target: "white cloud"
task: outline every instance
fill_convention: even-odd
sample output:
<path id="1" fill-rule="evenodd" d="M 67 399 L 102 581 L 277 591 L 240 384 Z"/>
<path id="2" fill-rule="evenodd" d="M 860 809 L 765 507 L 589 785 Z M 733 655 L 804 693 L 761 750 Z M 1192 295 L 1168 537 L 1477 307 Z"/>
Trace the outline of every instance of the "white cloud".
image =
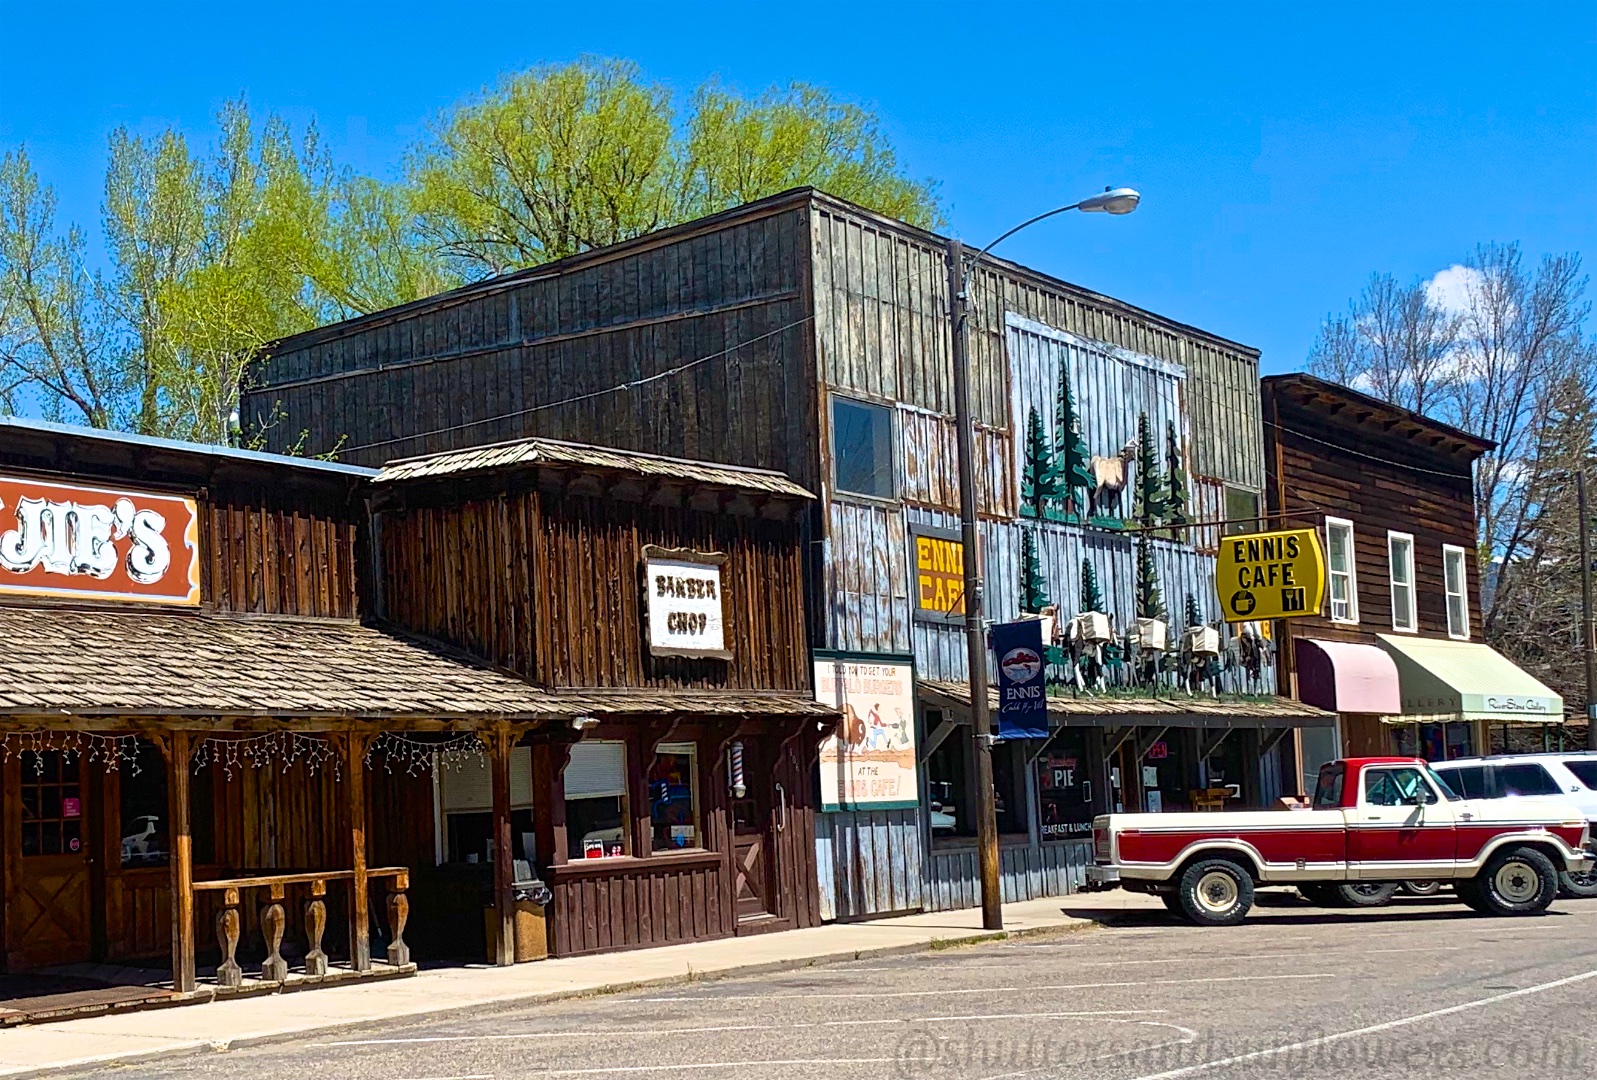
<path id="1" fill-rule="evenodd" d="M 1461 314 L 1468 308 L 1470 292 L 1479 288 L 1484 279 L 1478 270 L 1459 264 L 1454 264 L 1429 278 L 1425 284 L 1427 298 L 1433 304 L 1452 314 Z"/>

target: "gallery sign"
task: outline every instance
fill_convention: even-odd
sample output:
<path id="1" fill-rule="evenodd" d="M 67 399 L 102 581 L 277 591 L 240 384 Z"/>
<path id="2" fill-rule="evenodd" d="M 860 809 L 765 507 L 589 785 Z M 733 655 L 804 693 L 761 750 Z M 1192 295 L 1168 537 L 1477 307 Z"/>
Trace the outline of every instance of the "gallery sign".
<path id="1" fill-rule="evenodd" d="M 732 655 L 725 642 L 722 578 L 726 555 L 718 553 L 703 553 L 685 549 L 667 549 L 651 545 L 644 548 L 644 585 L 649 647 L 652 655 L 694 658 L 730 659 Z"/>
<path id="2" fill-rule="evenodd" d="M 1226 621 L 1230 622 L 1311 616 L 1318 615 L 1323 601 L 1326 577 L 1325 562 L 1315 528 L 1229 536 L 1222 539 L 1216 563 L 1216 588 Z"/>
<path id="3" fill-rule="evenodd" d="M 0 592 L 45 596 L 122 600 L 192 606 L 200 603 L 198 512 L 193 498 L 96 488 L 13 477 L 0 477 Z"/>
<path id="4" fill-rule="evenodd" d="M 961 623 L 965 617 L 963 544 L 957 532 L 912 524 L 909 528 L 910 542 L 910 567 L 913 578 L 914 615 L 918 620 L 949 624 Z"/>
<path id="5" fill-rule="evenodd" d="M 815 652 L 814 671 L 817 700 L 838 709 L 844 715 L 837 734 L 821 744 L 819 752 L 822 809 L 828 811 L 918 806 L 917 752 L 913 663 L 910 658 Z"/>

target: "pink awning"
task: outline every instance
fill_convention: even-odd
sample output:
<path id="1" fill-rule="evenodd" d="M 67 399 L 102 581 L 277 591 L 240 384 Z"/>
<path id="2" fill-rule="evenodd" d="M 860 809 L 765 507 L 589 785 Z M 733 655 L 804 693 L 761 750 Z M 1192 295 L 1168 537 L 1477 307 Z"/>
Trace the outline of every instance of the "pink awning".
<path id="1" fill-rule="evenodd" d="M 1397 667 L 1391 656 L 1376 645 L 1297 638 L 1295 644 L 1299 699 L 1305 703 L 1336 712 L 1350 713 L 1395 714 L 1402 712 Z"/>

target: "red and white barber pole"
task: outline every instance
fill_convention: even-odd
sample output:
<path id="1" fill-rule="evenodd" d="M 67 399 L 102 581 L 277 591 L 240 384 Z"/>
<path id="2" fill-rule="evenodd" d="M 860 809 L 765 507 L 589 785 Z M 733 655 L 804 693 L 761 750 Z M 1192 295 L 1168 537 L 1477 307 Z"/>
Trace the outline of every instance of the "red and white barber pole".
<path id="1" fill-rule="evenodd" d="M 746 794 L 743 760 L 743 745 L 740 739 L 732 743 L 729 748 L 729 780 L 732 793 L 736 798 L 743 798 Z"/>

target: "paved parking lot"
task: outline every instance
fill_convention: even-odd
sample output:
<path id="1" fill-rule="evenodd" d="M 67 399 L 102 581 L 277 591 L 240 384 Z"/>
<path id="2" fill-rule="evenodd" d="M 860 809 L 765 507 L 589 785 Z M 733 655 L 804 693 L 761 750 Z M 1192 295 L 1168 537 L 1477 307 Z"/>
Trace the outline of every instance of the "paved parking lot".
<path id="1" fill-rule="evenodd" d="M 524 1008 L 461 1020 L 405 1021 L 337 1036 L 101 1071 L 100 1076 L 381 1078 L 385 1080 L 490 1080 L 551 1077 L 876 1078 L 1165 1080 L 1183 1076 L 1317 1078 L 1590 1076 L 1597 1072 L 1597 901 L 1560 901 L 1545 917 L 1515 920 L 1483 919 L 1448 901 L 1408 901 L 1373 912 L 1327 912 L 1278 894 L 1264 894 L 1254 916 L 1237 928 L 1198 930 L 1156 911 L 1121 913 L 1106 925 L 1079 932 Z"/>

